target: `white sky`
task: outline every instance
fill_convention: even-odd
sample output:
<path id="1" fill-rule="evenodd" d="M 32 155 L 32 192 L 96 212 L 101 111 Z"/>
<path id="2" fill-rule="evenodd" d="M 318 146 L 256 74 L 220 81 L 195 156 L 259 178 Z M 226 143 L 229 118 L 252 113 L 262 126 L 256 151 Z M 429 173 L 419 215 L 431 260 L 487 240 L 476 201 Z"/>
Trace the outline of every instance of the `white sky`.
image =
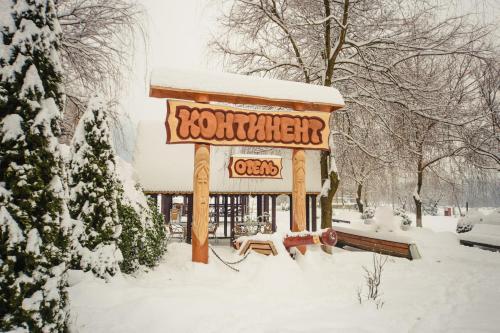
<path id="1" fill-rule="evenodd" d="M 139 0 L 146 12 L 145 25 L 147 36 L 148 49 L 146 51 L 142 41 L 138 41 L 136 45 L 136 53 L 132 70 L 132 75 L 129 79 L 129 86 L 124 93 L 122 103 L 123 109 L 129 113 L 133 121 L 144 119 L 163 119 L 166 111 L 165 106 L 165 101 L 148 97 L 149 74 L 152 68 L 162 67 L 214 69 L 218 61 L 208 61 L 209 57 L 207 45 L 215 25 L 215 15 L 218 11 L 220 0 Z"/>
<path id="2" fill-rule="evenodd" d="M 210 38 L 210 34 L 215 32 L 217 15 L 221 12 L 221 0 L 137 0 L 143 5 L 145 12 L 145 29 L 147 33 L 148 49 L 146 53 L 141 42 L 137 42 L 137 50 L 131 77 L 127 80 L 129 85 L 125 88 L 122 103 L 124 110 L 128 112 L 134 122 L 140 119 L 163 119 L 166 111 L 164 101 L 148 97 L 148 90 L 149 74 L 152 68 L 163 67 L 213 69 L 220 70 L 220 61 L 214 57 L 214 54 L 209 54 L 207 44 Z M 442 0 L 443 3 L 448 2 L 454 3 L 456 12 L 479 12 L 478 18 L 488 22 L 494 22 L 499 20 L 500 8 L 500 0 Z"/>

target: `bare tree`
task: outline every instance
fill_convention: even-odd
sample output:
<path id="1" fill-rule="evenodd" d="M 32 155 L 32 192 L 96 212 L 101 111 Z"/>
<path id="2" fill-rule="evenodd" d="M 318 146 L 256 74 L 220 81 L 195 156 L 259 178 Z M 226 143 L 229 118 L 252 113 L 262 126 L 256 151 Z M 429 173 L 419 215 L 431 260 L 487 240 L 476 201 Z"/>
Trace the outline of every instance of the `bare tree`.
<path id="1" fill-rule="evenodd" d="M 347 113 L 352 105 L 357 105 L 357 110 L 369 113 L 379 120 L 384 130 L 395 131 L 385 116 L 387 108 L 398 110 L 400 101 L 397 92 L 401 90 L 410 91 L 416 87 L 407 77 L 403 80 L 394 74 L 414 59 L 455 54 L 464 56 L 478 53 L 475 47 L 476 41 L 488 33 L 485 29 L 470 25 L 465 16 L 441 18 L 443 12 L 435 1 L 375 0 L 235 0 L 230 3 L 228 12 L 219 20 L 225 32 L 214 40 L 213 47 L 226 56 L 226 65 L 233 70 L 251 75 L 268 76 L 328 86 L 334 85 L 342 91 L 347 102 Z M 321 224 L 323 228 L 331 226 L 332 201 L 339 184 L 339 177 L 331 151 L 321 154 L 321 176 L 323 187 L 321 202 Z M 421 108 L 405 108 L 413 113 L 429 117 Z M 363 151 L 370 156 L 370 151 L 359 142 L 352 140 Z"/>
<path id="2" fill-rule="evenodd" d="M 62 30 L 61 47 L 62 63 L 65 74 L 64 78 L 67 98 L 64 115 L 63 131 L 67 139 L 71 137 L 77 123 L 83 113 L 86 101 L 91 94 L 97 92 L 105 96 L 109 104 L 107 108 L 111 112 L 110 117 L 116 124 L 120 120 L 116 109 L 118 96 L 124 77 L 128 70 L 128 65 L 134 51 L 134 42 L 138 31 L 143 37 L 143 31 L 139 21 L 142 10 L 137 3 L 125 0 L 56 0 L 57 13 Z"/>

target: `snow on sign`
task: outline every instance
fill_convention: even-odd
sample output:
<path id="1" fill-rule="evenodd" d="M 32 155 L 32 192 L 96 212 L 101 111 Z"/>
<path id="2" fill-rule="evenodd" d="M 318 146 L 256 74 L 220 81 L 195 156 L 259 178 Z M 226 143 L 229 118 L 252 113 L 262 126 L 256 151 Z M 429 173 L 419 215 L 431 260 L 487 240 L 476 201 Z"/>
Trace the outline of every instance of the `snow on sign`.
<path id="1" fill-rule="evenodd" d="M 329 113 L 323 112 L 277 112 L 246 110 L 232 107 L 175 100 L 169 100 L 167 106 L 167 143 L 205 143 L 213 145 L 236 146 L 260 146 L 290 148 L 319 149 L 328 150 L 329 118 Z"/>
<path id="2" fill-rule="evenodd" d="M 229 171 L 229 178 L 255 178 L 278 179 L 282 179 L 281 171 L 282 169 L 282 158 L 279 156 L 270 156 L 248 155 L 233 155 L 230 159 L 228 167 Z"/>

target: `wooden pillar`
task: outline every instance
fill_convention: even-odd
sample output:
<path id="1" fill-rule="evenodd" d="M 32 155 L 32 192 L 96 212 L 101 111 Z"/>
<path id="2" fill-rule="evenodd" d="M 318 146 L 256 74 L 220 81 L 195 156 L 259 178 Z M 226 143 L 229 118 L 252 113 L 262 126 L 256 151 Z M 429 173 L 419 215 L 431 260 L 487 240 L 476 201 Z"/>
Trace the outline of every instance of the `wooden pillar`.
<path id="1" fill-rule="evenodd" d="M 183 195 L 183 200 L 182 211 L 182 215 L 187 215 L 187 211 L 188 203 L 187 195 Z"/>
<path id="2" fill-rule="evenodd" d="M 214 215 L 214 217 L 215 223 L 219 224 L 219 194 L 215 195 L 214 210 L 215 217 Z"/>
<path id="3" fill-rule="evenodd" d="M 272 231 L 275 232 L 276 232 L 277 228 L 276 221 L 276 200 L 277 196 L 275 195 L 271 195 L 271 211 L 272 227 Z"/>
<path id="4" fill-rule="evenodd" d="M 152 194 L 148 194 L 148 197 L 153 200 L 155 206 L 157 206 L 158 202 L 158 194 L 154 193 Z"/>
<path id="5" fill-rule="evenodd" d="M 161 212 L 164 216 L 166 223 L 169 223 L 170 221 L 170 213 L 172 205 L 172 196 L 169 194 L 161 194 Z"/>
<path id="6" fill-rule="evenodd" d="M 292 188 L 293 218 L 292 231 L 296 232 L 305 230 L 306 222 L 306 213 L 305 208 L 306 204 L 305 169 L 306 168 L 305 161 L 305 151 L 302 149 L 294 149 L 292 157 L 293 181 Z M 306 250 L 306 246 L 299 246 L 298 249 L 304 254 Z"/>
<path id="7" fill-rule="evenodd" d="M 228 201 L 227 203 L 228 199 L 227 194 L 224 194 L 224 228 L 224 237 L 227 237 L 227 221 Z"/>
<path id="8" fill-rule="evenodd" d="M 306 230 L 309 231 L 310 231 L 310 196 L 308 195 L 306 195 Z"/>
<path id="9" fill-rule="evenodd" d="M 186 242 L 191 245 L 191 237 L 193 218 L 193 196 L 194 195 L 191 194 L 187 195 L 187 223 L 186 238 Z"/>
<path id="10" fill-rule="evenodd" d="M 195 144 L 194 149 L 194 162 L 193 185 L 193 215 L 192 238 L 192 262 L 208 263 L 208 233 L 209 211 L 210 200 L 209 193 L 210 159 L 210 146 L 206 144 Z M 199 103 L 209 103 L 209 99 L 208 95 L 197 95 L 194 100 Z"/>
<path id="11" fill-rule="evenodd" d="M 243 195 L 239 195 L 240 206 L 239 206 L 241 217 L 241 221 L 243 221 L 245 214 L 245 196 Z"/>
<path id="12" fill-rule="evenodd" d="M 193 179 L 193 216 L 192 239 L 192 262 L 208 263 L 208 234 L 209 206 L 210 200 L 209 196 L 210 154 L 210 146 L 203 144 L 195 144 L 194 170 Z"/>
<path id="13" fill-rule="evenodd" d="M 262 215 L 262 195 L 258 195 L 256 196 L 257 200 L 257 218 L 259 222 Z"/>
<path id="14" fill-rule="evenodd" d="M 313 232 L 317 231 L 317 208 L 316 199 L 316 195 L 311 195 L 311 208 L 312 212 L 311 216 L 312 224 L 312 230 Z"/>
<path id="15" fill-rule="evenodd" d="M 232 245 L 234 240 L 234 236 L 235 218 L 235 205 L 234 203 L 235 199 L 233 195 L 230 195 L 230 208 L 231 206 L 230 213 L 230 244 Z"/>
<path id="16" fill-rule="evenodd" d="M 289 215 L 290 219 L 289 226 L 291 232 L 293 225 L 293 203 L 292 196 L 290 193 L 289 198 Z"/>
<path id="17" fill-rule="evenodd" d="M 264 201 L 263 208 L 265 213 L 269 213 L 269 196 L 267 195 L 263 195 L 263 203 Z"/>

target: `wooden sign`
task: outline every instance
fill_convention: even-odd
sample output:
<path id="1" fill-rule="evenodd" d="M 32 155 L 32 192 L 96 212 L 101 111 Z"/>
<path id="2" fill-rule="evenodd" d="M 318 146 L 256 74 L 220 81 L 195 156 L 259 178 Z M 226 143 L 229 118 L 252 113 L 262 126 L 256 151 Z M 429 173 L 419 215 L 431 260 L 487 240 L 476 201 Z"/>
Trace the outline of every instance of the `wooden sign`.
<path id="1" fill-rule="evenodd" d="M 167 134 L 167 143 L 204 143 L 213 145 L 232 146 L 260 146 L 290 148 L 319 149 L 328 150 L 329 120 L 329 113 L 308 111 L 302 112 L 274 112 L 247 110 L 225 106 L 205 104 L 174 100 L 169 100 L 167 104 L 167 118 L 166 122 Z"/>
<path id="2" fill-rule="evenodd" d="M 282 169 L 282 158 L 278 156 L 269 156 L 247 155 L 233 155 L 230 159 L 228 167 L 229 171 L 229 178 L 257 178 L 278 179 L 282 179 L 281 171 Z"/>

